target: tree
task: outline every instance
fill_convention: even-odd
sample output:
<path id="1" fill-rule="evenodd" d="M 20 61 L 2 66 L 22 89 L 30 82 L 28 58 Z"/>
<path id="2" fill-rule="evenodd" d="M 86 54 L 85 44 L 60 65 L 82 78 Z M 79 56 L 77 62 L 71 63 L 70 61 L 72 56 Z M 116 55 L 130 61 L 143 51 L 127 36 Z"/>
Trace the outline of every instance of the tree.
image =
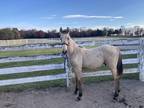
<path id="1" fill-rule="evenodd" d="M 13 28 L 12 31 L 14 34 L 14 39 L 20 39 L 21 37 L 19 30 L 17 28 Z"/>

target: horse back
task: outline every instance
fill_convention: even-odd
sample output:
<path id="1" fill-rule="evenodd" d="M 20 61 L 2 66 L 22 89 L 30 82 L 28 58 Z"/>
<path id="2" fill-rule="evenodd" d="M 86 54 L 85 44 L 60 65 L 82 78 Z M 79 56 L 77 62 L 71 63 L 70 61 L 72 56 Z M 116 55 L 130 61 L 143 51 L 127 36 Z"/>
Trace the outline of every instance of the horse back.
<path id="1" fill-rule="evenodd" d="M 103 45 L 98 47 L 90 49 L 85 49 L 82 51 L 83 55 L 83 67 L 87 67 L 92 69 L 96 69 L 102 65 L 103 64 L 105 64 L 109 66 L 110 67 L 114 67 L 116 64 L 117 63 L 120 51 L 119 48 L 115 47 L 116 46 L 107 45 Z"/>

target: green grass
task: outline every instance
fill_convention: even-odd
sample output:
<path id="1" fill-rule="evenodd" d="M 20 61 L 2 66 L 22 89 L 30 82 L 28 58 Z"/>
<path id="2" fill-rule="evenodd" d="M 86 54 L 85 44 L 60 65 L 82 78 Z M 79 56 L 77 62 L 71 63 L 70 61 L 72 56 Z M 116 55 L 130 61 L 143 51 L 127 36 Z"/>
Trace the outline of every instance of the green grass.
<path id="1" fill-rule="evenodd" d="M 137 54 L 129 54 L 128 55 L 124 55 L 123 54 L 122 59 L 134 58 L 137 58 Z"/>
<path id="2" fill-rule="evenodd" d="M 39 89 L 43 90 L 46 89 L 50 87 L 66 87 L 66 80 L 55 80 L 57 81 L 53 80 L 55 81 L 49 81 L 39 82 L 24 84 L 16 85 L 6 86 L 0 87 L 0 92 L 21 92 L 25 90 L 41 90 Z"/>
<path id="3" fill-rule="evenodd" d="M 12 79 L 21 78 L 31 77 L 38 76 L 50 75 L 61 74 L 59 73 L 64 73 L 64 70 L 62 69 L 55 69 L 55 70 L 41 71 L 30 72 L 24 73 L 11 74 L 5 75 L 0 75 L 0 80 Z"/>
<path id="4" fill-rule="evenodd" d="M 108 75 L 110 76 L 102 76 L 94 77 L 90 77 L 84 78 L 84 83 L 88 84 L 91 83 L 96 83 L 104 81 L 112 81 L 113 79 L 112 75 Z M 124 74 L 122 77 L 123 80 L 133 79 L 134 80 L 139 80 L 139 73 L 134 73 L 130 74 Z"/>
<path id="5" fill-rule="evenodd" d="M 1 51 L 0 53 L 0 57 L 8 57 L 11 56 L 9 57 L 20 56 L 32 56 L 37 55 L 50 54 L 56 54 L 61 52 L 61 49 L 57 48 L 52 48 L 54 49 L 45 49 L 33 50 L 29 50 L 15 51 Z"/>
<path id="6" fill-rule="evenodd" d="M 138 64 L 125 64 L 127 65 L 123 65 L 124 70 L 125 69 L 132 68 L 137 68 L 138 66 Z M 96 72 L 97 71 L 106 70 L 109 70 L 108 66 L 105 66 L 104 63 L 101 67 L 97 68 Z M 92 72 L 96 70 L 93 70 L 87 68 L 82 69 L 85 71 L 83 72 Z"/>
<path id="7" fill-rule="evenodd" d="M 0 53 L 0 57 L 8 57 L 11 56 L 9 57 L 20 56 L 30 56 L 39 55 L 50 54 L 54 54 L 61 53 L 62 50 L 58 48 L 54 48 L 52 49 L 45 49 L 33 50 L 29 50 L 15 51 L 1 51 Z M 135 54 L 128 54 L 130 55 L 125 55 L 124 54 L 123 59 L 128 58 L 133 58 L 138 56 Z M 89 48 L 93 48 L 96 46 L 89 46 L 91 47 L 86 47 Z"/>
<path id="8" fill-rule="evenodd" d="M 14 62 L 4 63 L 0 63 L 0 68 L 4 68 L 15 67 L 25 66 L 38 65 L 52 64 L 56 64 L 61 63 L 64 61 L 63 58 L 53 58 L 55 59 L 41 60 L 36 60 L 30 61 L 18 62 Z"/>

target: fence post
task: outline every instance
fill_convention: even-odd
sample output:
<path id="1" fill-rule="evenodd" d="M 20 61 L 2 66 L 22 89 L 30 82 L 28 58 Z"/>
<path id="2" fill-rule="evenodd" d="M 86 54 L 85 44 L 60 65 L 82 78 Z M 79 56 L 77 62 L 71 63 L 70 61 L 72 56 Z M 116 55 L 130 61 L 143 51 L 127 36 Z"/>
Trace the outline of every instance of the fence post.
<path id="1" fill-rule="evenodd" d="M 144 81 L 144 39 L 142 38 L 140 38 L 139 52 L 139 70 L 140 74 L 139 72 L 139 77 L 140 81 Z"/>
<path id="2" fill-rule="evenodd" d="M 70 82 L 71 76 L 71 68 L 67 55 L 65 55 L 64 58 L 64 70 L 66 74 L 66 86 L 69 87 L 70 87 L 71 81 Z"/>

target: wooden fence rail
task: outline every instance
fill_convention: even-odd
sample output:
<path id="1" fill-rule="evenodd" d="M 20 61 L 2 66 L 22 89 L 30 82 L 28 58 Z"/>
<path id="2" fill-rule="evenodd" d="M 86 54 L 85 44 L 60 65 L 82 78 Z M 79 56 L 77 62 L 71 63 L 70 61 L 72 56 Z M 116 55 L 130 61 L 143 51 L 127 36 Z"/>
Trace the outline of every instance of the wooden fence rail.
<path id="1" fill-rule="evenodd" d="M 65 59 L 64 62 L 65 63 L 57 64 L 38 65 L 30 66 L 13 67 L 9 68 L 1 68 L 0 71 L 0 75 L 12 74 L 21 73 L 27 73 L 37 71 L 51 70 L 58 69 L 63 69 L 65 70 L 64 73 L 55 75 L 50 75 L 33 77 L 23 78 L 12 79 L 4 80 L 0 80 L 0 86 L 14 85 L 17 84 L 30 83 L 35 82 L 46 81 L 62 79 L 66 79 L 67 85 L 68 87 L 70 84 L 70 80 L 73 75 L 69 69 L 67 59 Z M 85 42 L 78 41 L 79 45 L 82 46 L 96 46 L 104 44 L 109 44 L 117 46 L 121 48 L 123 50 L 121 51 L 123 55 L 131 55 L 133 54 L 138 56 L 136 57 L 124 59 L 123 60 L 123 64 L 138 64 L 138 67 L 133 68 L 124 69 L 124 73 L 136 73 L 140 72 L 140 80 L 143 81 L 144 81 L 144 39 L 140 38 L 142 39 L 135 39 L 137 40 L 131 39 L 125 39 L 121 40 L 119 38 L 118 40 L 92 41 L 92 45 L 88 44 L 90 42 L 85 41 Z M 47 55 L 43 56 L 37 56 L 36 58 L 32 57 L 16 57 L 0 58 L 0 63 L 14 62 L 18 62 L 36 60 L 42 60 L 56 58 L 61 58 L 61 55 Z M 83 73 L 83 77 L 89 77 L 98 76 L 111 75 L 111 72 L 108 70 L 99 70 L 101 71 L 93 72 L 85 72 Z"/>

